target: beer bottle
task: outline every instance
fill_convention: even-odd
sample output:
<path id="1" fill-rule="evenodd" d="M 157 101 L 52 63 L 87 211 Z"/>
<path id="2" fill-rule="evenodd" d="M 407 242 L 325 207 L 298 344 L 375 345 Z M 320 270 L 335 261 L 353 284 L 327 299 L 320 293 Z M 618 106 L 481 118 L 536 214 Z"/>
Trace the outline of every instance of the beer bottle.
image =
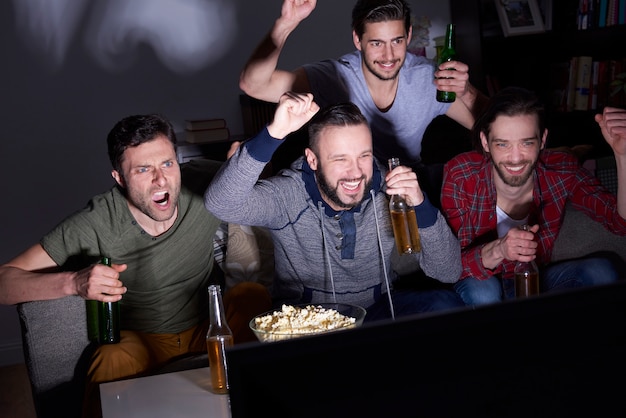
<path id="1" fill-rule="evenodd" d="M 227 367 L 225 352 L 226 348 L 233 346 L 233 334 L 226 321 L 222 298 L 219 285 L 211 285 L 208 287 L 209 299 L 209 305 L 210 325 L 207 333 L 206 340 L 210 372 L 212 388 L 214 393 L 223 394 L 228 393 Z"/>
<path id="2" fill-rule="evenodd" d="M 403 196 L 395 194 L 390 196 L 389 207 L 394 236 L 397 249 L 400 255 L 405 254 L 409 254 L 421 251 L 421 245 L 415 211 L 413 205 L 409 202 Z M 389 170 L 392 170 L 400 165 L 399 158 L 394 157 L 388 160 Z"/>
<path id="3" fill-rule="evenodd" d="M 445 42 L 438 58 L 438 64 L 458 59 L 455 48 L 455 24 L 448 24 L 446 28 Z M 436 96 L 436 100 L 440 102 L 449 103 L 454 102 L 456 98 L 456 93 L 452 92 L 437 90 Z M 455 68 L 447 68 L 452 70 Z"/>
<path id="4" fill-rule="evenodd" d="M 98 316 L 99 308 L 99 302 L 95 300 L 86 300 L 86 310 L 87 320 L 88 340 L 99 344 L 99 314 Z"/>
<path id="5" fill-rule="evenodd" d="M 102 344 L 112 344 L 120 342 L 120 326 L 119 322 L 120 318 L 119 302 L 99 302 L 99 342 Z M 102 256 L 100 263 L 111 267 L 111 258 Z"/>
<path id="6" fill-rule="evenodd" d="M 533 261 L 527 262 L 518 261 L 515 266 L 514 270 L 515 294 L 516 298 L 521 298 L 539 294 L 539 277 L 538 268 L 534 260 Z M 528 231 L 530 227 L 527 225 L 523 225 L 519 228 Z"/>

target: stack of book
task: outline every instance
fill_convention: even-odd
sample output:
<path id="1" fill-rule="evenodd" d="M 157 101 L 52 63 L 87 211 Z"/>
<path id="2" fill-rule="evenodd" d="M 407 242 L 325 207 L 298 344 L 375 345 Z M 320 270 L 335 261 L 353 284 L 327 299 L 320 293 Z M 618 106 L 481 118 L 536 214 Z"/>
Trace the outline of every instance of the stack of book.
<path id="1" fill-rule="evenodd" d="M 189 143 L 208 143 L 228 140 L 230 137 L 230 133 L 228 128 L 226 125 L 226 120 L 222 118 L 213 118 L 211 119 L 191 119 L 185 120 L 185 141 Z"/>
<path id="2" fill-rule="evenodd" d="M 552 104 L 557 110 L 565 111 L 584 110 L 600 110 L 607 106 L 626 107 L 626 59 L 608 60 L 599 60 L 590 56 L 573 56 L 566 62 L 552 63 L 551 68 L 551 83 L 553 95 Z"/>
<path id="3" fill-rule="evenodd" d="M 579 0 L 578 11 L 578 20 L 577 24 L 579 30 L 592 29 L 624 24 L 626 23 L 626 0 Z"/>

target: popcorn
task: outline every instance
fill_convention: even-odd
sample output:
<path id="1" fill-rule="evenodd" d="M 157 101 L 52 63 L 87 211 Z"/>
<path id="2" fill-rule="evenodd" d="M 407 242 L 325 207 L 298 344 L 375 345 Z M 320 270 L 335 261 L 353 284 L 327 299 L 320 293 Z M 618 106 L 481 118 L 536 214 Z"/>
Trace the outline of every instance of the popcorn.
<path id="1" fill-rule="evenodd" d="M 326 309 L 320 306 L 308 305 L 305 307 L 296 307 L 288 305 L 282 305 L 282 310 L 274 312 L 270 314 L 255 318 L 255 324 L 257 330 L 269 333 L 282 334 L 284 336 L 275 335 L 275 338 L 267 338 L 267 340 L 287 338 L 284 335 L 303 334 L 309 334 L 316 333 L 354 326 L 356 321 L 355 318 L 343 315 L 333 309 Z"/>

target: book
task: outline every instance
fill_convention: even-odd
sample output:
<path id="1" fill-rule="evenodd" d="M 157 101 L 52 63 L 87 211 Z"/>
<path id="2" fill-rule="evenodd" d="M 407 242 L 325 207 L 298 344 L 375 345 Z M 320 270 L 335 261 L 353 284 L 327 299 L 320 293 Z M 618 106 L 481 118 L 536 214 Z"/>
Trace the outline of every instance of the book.
<path id="1" fill-rule="evenodd" d="M 186 142 L 191 143 L 206 143 L 227 140 L 230 138 L 230 133 L 228 127 L 223 127 L 219 128 L 200 130 L 185 130 L 185 138 Z"/>
<path id="2" fill-rule="evenodd" d="M 211 119 L 189 119 L 185 120 L 185 130 L 193 131 L 202 130 L 225 128 L 226 126 L 226 120 L 221 118 L 215 118 Z"/>
<path id="3" fill-rule="evenodd" d="M 608 0 L 600 0 L 600 3 L 598 15 L 598 27 L 602 28 L 606 26 L 607 24 L 608 2 Z"/>
<path id="4" fill-rule="evenodd" d="M 598 69 L 597 74 L 598 78 L 597 95 L 597 105 L 595 110 L 600 110 L 604 108 L 608 102 L 609 90 L 608 60 L 601 60 L 598 64 Z"/>
<path id="5" fill-rule="evenodd" d="M 574 110 L 575 104 L 575 100 L 576 84 L 578 68 L 579 58 L 578 56 L 574 56 L 570 58 L 569 74 L 568 79 L 567 89 L 565 99 L 565 107 L 566 111 L 570 111 Z"/>
<path id="6" fill-rule="evenodd" d="M 591 73 L 591 85 L 589 95 L 589 103 L 588 110 L 596 110 L 598 107 L 598 99 L 599 77 L 600 63 L 597 59 L 592 62 Z"/>
<path id="7" fill-rule="evenodd" d="M 567 111 L 567 102 L 568 90 L 570 75 L 570 60 L 566 60 L 568 61 L 554 62 L 550 64 L 550 83 L 551 89 L 549 102 L 552 107 L 559 111 Z"/>
<path id="8" fill-rule="evenodd" d="M 575 82 L 575 89 L 574 110 L 589 110 L 589 91 L 591 84 L 592 56 L 580 56 L 578 59 L 578 65 L 577 74 Z"/>
<path id="9" fill-rule="evenodd" d="M 606 26 L 612 26 L 616 24 L 617 22 L 617 10 L 619 6 L 619 4 L 618 0 L 608 0 L 607 13 L 606 22 Z"/>

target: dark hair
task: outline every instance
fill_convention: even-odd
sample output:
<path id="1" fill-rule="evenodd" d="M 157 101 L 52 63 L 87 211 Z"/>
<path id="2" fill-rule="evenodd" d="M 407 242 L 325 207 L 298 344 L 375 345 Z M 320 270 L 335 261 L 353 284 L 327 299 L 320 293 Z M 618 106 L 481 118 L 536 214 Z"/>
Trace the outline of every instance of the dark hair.
<path id="1" fill-rule="evenodd" d="M 546 128 L 545 121 L 545 108 L 534 92 L 520 87 L 506 87 L 496 93 L 490 98 L 482 115 L 476 120 L 472 130 L 472 138 L 476 149 L 482 151 L 480 133 L 484 133 L 488 137 L 490 132 L 491 126 L 497 117 L 502 115 L 506 116 L 535 115 L 537 116 L 539 131 L 542 135 Z"/>
<path id="2" fill-rule="evenodd" d="M 308 127 L 309 142 L 309 146 L 313 151 L 317 153 L 317 148 L 320 132 L 325 128 L 331 126 L 353 126 L 363 124 L 369 125 L 365 117 L 354 103 L 348 102 L 344 102 L 322 108 L 311 120 Z"/>
<path id="3" fill-rule="evenodd" d="M 116 124 L 109 133 L 107 137 L 108 153 L 111 164 L 116 171 L 121 172 L 121 165 L 125 150 L 130 147 L 135 147 L 146 142 L 153 140 L 160 135 L 166 136 L 175 147 L 177 140 L 174 130 L 170 122 L 164 117 L 158 114 L 149 114 L 147 115 L 134 115 L 126 117 L 118 122 Z"/>
<path id="4" fill-rule="evenodd" d="M 360 40 L 364 32 L 366 23 L 372 23 L 399 20 L 404 20 L 405 30 L 407 35 L 411 26 L 411 12 L 410 7 L 405 0 L 358 0 L 353 9 L 352 14 L 352 28 Z"/>

